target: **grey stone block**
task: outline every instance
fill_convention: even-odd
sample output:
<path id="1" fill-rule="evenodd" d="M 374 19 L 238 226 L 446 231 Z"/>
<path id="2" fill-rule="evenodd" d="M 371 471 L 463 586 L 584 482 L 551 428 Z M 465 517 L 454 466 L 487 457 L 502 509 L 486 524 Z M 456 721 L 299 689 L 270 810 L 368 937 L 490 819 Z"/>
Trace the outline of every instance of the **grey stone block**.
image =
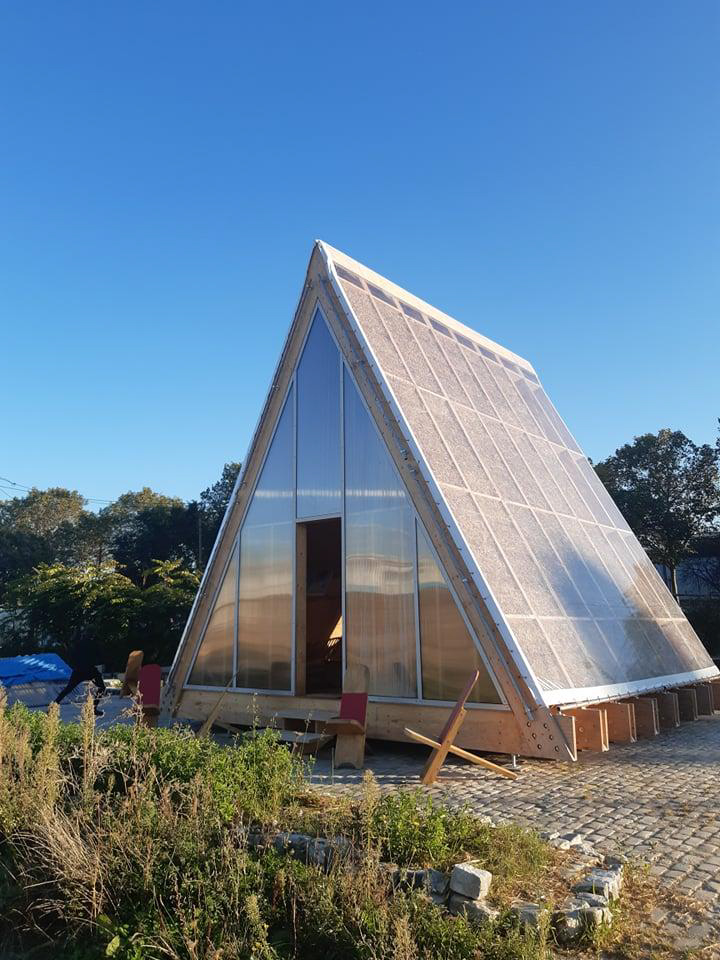
<path id="1" fill-rule="evenodd" d="M 451 891 L 473 900 L 487 897 L 492 881 L 492 874 L 488 871 L 471 862 L 454 865 L 450 879 L 450 887 Z"/>
<path id="2" fill-rule="evenodd" d="M 522 927 L 537 929 L 548 913 L 547 908 L 531 902 L 516 900 L 511 903 L 509 910 L 510 914 L 517 917 Z"/>
<path id="3" fill-rule="evenodd" d="M 620 867 L 609 870 L 594 869 L 584 878 L 573 886 L 573 891 L 579 893 L 583 892 L 596 893 L 606 897 L 610 900 L 616 899 L 619 895 L 622 884 L 622 871 Z"/>
<path id="4" fill-rule="evenodd" d="M 456 915 L 462 915 L 477 923 L 484 923 L 496 919 L 500 912 L 489 906 L 483 899 L 474 899 L 468 898 L 456 893 L 451 893 L 448 903 L 448 909 L 451 914 Z"/>
<path id="5" fill-rule="evenodd" d="M 427 881 L 430 892 L 434 895 L 447 895 L 450 882 L 450 878 L 448 874 L 434 869 L 427 870 Z"/>

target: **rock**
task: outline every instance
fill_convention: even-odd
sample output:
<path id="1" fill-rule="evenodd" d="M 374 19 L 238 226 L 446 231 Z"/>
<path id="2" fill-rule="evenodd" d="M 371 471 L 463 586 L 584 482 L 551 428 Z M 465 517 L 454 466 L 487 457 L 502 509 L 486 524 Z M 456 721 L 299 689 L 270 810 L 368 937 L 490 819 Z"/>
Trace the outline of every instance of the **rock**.
<path id="1" fill-rule="evenodd" d="M 396 886 L 402 889 L 429 889 L 428 871 L 423 869 L 419 870 L 404 869 L 397 871 L 396 880 Z"/>
<path id="2" fill-rule="evenodd" d="M 557 940 L 562 945 L 568 944 L 580 939 L 585 930 L 582 914 L 582 908 L 579 907 L 575 909 L 568 909 L 560 911 L 553 916 L 553 924 Z"/>
<path id="3" fill-rule="evenodd" d="M 571 847 L 578 846 L 584 842 L 584 838 L 581 834 L 572 832 L 562 835 L 561 834 L 561 839 L 567 840 Z"/>
<path id="4" fill-rule="evenodd" d="M 596 907 L 588 906 L 581 911 L 581 919 L 586 930 L 591 931 L 596 929 L 603 924 L 609 925 L 612 920 L 612 914 L 609 908 Z"/>
<path id="5" fill-rule="evenodd" d="M 474 922 L 482 924 L 497 918 L 500 912 L 490 907 L 483 899 L 474 899 L 468 898 L 456 893 L 452 893 L 449 898 L 448 907 L 450 913 L 456 915 L 462 915 Z"/>
<path id="6" fill-rule="evenodd" d="M 510 914 L 517 917 L 522 927 L 537 929 L 540 925 L 543 919 L 547 914 L 547 908 L 534 903 L 517 900 L 511 903 L 509 910 Z"/>
<path id="7" fill-rule="evenodd" d="M 577 895 L 577 899 L 593 907 L 602 908 L 609 907 L 610 903 L 609 898 L 599 893 L 579 892 Z"/>
<path id="8" fill-rule="evenodd" d="M 448 898 L 448 893 L 441 894 L 430 892 L 430 899 L 433 904 L 437 906 L 443 907 L 447 904 Z"/>
<path id="9" fill-rule="evenodd" d="M 306 849 L 306 858 L 307 862 L 325 868 L 328 860 L 329 850 L 328 841 L 319 838 L 309 840 Z"/>
<path id="10" fill-rule="evenodd" d="M 440 895 L 444 896 L 448 893 L 450 878 L 448 874 L 434 869 L 427 870 L 427 884 L 430 891 L 431 895 Z"/>
<path id="11" fill-rule="evenodd" d="M 606 897 L 610 900 L 614 900 L 619 896 L 622 884 L 622 868 L 614 868 L 610 870 L 594 869 L 583 879 L 573 886 L 573 892 L 579 893 L 584 892 L 596 893 Z"/>
<path id="12" fill-rule="evenodd" d="M 586 841 L 582 841 L 581 843 L 574 845 L 574 849 L 578 852 L 589 858 L 592 858 L 596 862 L 600 862 L 602 858 L 600 856 L 592 845 Z"/>
<path id="13" fill-rule="evenodd" d="M 567 840 L 559 837 L 549 841 L 549 844 L 557 849 L 562 850 L 569 850 L 571 846 L 570 842 Z"/>
<path id="14" fill-rule="evenodd" d="M 543 831 L 538 834 L 543 841 L 549 842 L 553 840 L 558 839 L 560 835 L 557 831 L 553 832 Z"/>
<path id="15" fill-rule="evenodd" d="M 485 898 L 489 891 L 492 880 L 492 874 L 471 862 L 454 865 L 450 879 L 450 888 L 453 893 L 459 894 L 472 900 Z"/>

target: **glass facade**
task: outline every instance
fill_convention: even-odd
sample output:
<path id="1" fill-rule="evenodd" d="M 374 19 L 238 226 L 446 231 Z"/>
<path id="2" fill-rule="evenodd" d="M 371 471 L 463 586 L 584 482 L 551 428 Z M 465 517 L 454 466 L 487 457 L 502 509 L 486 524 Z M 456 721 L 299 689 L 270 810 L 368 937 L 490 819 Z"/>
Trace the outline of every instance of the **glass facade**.
<path id="1" fill-rule="evenodd" d="M 236 686 L 243 688 L 273 690 L 291 690 L 295 498 L 293 474 L 293 394 L 291 390 L 281 416 L 241 531 L 240 540 L 240 570 Z"/>
<path id="2" fill-rule="evenodd" d="M 417 698 L 416 639 L 414 581 L 414 515 L 404 487 L 349 375 L 346 370 L 344 379 L 346 618 L 346 665 L 365 664 L 370 670 L 370 693 L 382 697 Z"/>
<path id="3" fill-rule="evenodd" d="M 478 651 L 464 619 L 441 571 L 425 534 L 418 523 L 417 530 L 418 597 L 423 698 L 429 700 L 457 701 L 474 668 L 480 670 L 480 676 L 469 698 L 471 702 L 500 703 L 501 699 Z"/>
<path id="4" fill-rule="evenodd" d="M 238 548 L 236 543 L 203 636 L 188 683 L 193 685 L 216 686 L 227 686 L 232 677 L 237 587 Z"/>
<path id="5" fill-rule="evenodd" d="M 316 311 L 297 371 L 297 516 L 302 519 L 340 514 L 342 503 L 342 470 L 340 446 L 340 388 L 341 364 L 338 349 L 321 314 Z"/>

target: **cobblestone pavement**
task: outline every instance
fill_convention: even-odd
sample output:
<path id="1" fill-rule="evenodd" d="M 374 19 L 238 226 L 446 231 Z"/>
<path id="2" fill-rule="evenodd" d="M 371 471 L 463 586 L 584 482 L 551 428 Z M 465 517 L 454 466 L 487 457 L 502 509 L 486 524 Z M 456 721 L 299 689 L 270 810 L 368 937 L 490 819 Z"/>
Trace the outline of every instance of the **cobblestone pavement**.
<path id="1" fill-rule="evenodd" d="M 466 805 L 496 821 L 510 821 L 544 830 L 580 833 L 601 852 L 622 852 L 634 859 L 650 862 L 653 875 L 675 882 L 682 892 L 707 902 L 714 921 L 720 917 L 720 714 L 630 745 L 613 745 L 607 754 L 583 753 L 576 764 L 534 760 L 520 761 L 518 781 L 512 782 L 458 762 L 446 765 L 430 792 L 450 805 Z M 413 745 L 376 744 L 366 763 L 382 787 L 414 788 L 428 751 Z M 314 778 L 317 783 L 344 785 L 359 784 L 363 772 L 347 770 L 330 771 L 330 758 L 326 750 L 316 762 Z"/>

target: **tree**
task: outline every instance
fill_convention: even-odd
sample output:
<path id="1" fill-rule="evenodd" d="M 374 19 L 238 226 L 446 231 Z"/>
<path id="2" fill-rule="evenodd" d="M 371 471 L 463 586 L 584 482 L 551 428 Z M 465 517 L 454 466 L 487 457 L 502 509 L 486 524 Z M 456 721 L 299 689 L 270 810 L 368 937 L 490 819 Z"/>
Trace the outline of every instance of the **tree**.
<path id="1" fill-rule="evenodd" d="M 195 533 L 186 505 L 181 499 L 164 496 L 147 488 L 140 491 L 123 494 L 113 504 L 101 511 L 101 516 L 108 519 L 112 527 L 111 548 L 113 557 L 122 570 L 136 585 L 141 583 L 144 571 L 150 567 L 153 561 L 163 561 L 173 559 L 194 560 Z"/>
<path id="2" fill-rule="evenodd" d="M 64 523 L 76 521 L 86 507 L 86 500 L 79 492 L 61 488 L 50 488 L 44 491 L 33 487 L 24 497 L 11 499 L 0 503 L 0 526 L 14 529 L 40 537 L 47 537 L 57 531 Z"/>
<path id="3" fill-rule="evenodd" d="M 144 649 L 146 662 L 170 663 L 199 585 L 199 574 L 183 565 L 181 561 L 153 562 L 143 574 L 141 586 L 109 565 L 82 567 L 59 564 L 43 564 L 14 583 L 5 595 L 9 616 L 0 622 L 0 648 L 3 656 L 42 650 L 54 651 L 65 657 L 69 657 L 74 628 L 84 625 L 95 637 L 104 663 L 109 670 L 121 670 L 125 665 L 129 651 L 137 647 Z"/>
<path id="4" fill-rule="evenodd" d="M 229 462 L 224 465 L 220 479 L 202 492 L 199 504 L 193 503 L 188 505 L 189 509 L 195 508 L 199 532 L 198 541 L 197 558 L 198 566 L 202 569 L 211 551 L 231 497 L 241 466 L 241 462 Z"/>
<path id="5" fill-rule="evenodd" d="M 692 554 L 694 540 L 714 529 L 720 510 L 720 447 L 707 445 L 697 446 L 681 432 L 664 429 L 657 434 L 645 434 L 620 448 L 610 457 L 595 466 L 597 473 L 654 563 L 664 564 L 669 571 L 671 592 L 678 599 L 677 568 L 680 562 Z"/>
<path id="6" fill-rule="evenodd" d="M 87 513 L 84 509 L 86 501 L 77 491 L 71 491 L 64 488 L 53 488 L 43 491 L 33 487 L 26 495 L 0 502 L 0 589 L 18 577 L 28 573 L 39 563 L 50 563 L 62 552 L 61 545 L 78 520 Z M 3 598 L 0 593 L 0 607 Z"/>

